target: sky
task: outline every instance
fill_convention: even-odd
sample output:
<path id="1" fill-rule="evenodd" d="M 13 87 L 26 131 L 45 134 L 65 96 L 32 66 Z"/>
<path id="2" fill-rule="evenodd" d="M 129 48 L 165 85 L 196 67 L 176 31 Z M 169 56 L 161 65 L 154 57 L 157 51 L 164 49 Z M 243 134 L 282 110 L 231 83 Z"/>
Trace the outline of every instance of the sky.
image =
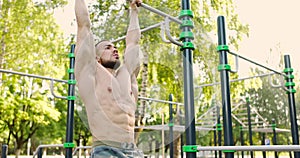
<path id="1" fill-rule="evenodd" d="M 300 37 L 300 23 L 297 19 L 300 14 L 300 9 L 298 9 L 300 2 L 299 0 L 235 0 L 236 10 L 240 20 L 244 24 L 248 24 L 250 29 L 249 37 L 243 39 L 240 43 L 239 51 L 231 50 L 254 61 L 269 67 L 278 71 L 282 71 L 282 68 L 278 68 L 280 57 L 279 52 L 290 55 L 291 59 L 291 64 L 295 71 L 300 71 L 300 64 L 296 62 L 300 57 L 300 47 L 297 42 Z M 74 23 L 75 16 L 74 11 L 74 0 L 69 0 L 69 4 L 63 8 L 55 11 L 55 16 L 59 24 L 67 37 L 70 34 L 76 34 L 76 26 L 70 26 L 71 23 Z M 243 77 L 248 76 L 249 67 L 254 65 L 241 61 L 240 59 L 239 64 L 240 76 Z M 93 2 L 93 0 L 86 0 L 87 4 Z M 270 49 L 273 49 L 272 53 L 270 53 Z"/>

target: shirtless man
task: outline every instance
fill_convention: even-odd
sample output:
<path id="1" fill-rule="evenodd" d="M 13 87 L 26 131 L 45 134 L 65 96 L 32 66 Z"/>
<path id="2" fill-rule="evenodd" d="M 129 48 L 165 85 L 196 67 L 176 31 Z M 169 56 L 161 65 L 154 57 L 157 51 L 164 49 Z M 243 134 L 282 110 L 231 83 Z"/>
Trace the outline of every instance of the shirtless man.
<path id="1" fill-rule="evenodd" d="M 143 157 L 141 151 L 137 150 L 134 144 L 134 128 L 136 104 L 138 97 L 138 87 L 136 78 L 139 72 L 141 55 L 140 48 L 138 43 L 141 36 L 138 17 L 137 4 L 143 3 L 139 0 L 133 0 L 130 4 L 131 8 L 129 25 L 126 37 L 126 48 L 124 56 L 124 62 L 121 64 L 118 50 L 111 41 L 101 41 L 95 45 L 93 35 L 91 31 L 91 23 L 86 5 L 84 0 L 76 0 L 75 5 L 75 11 L 78 28 L 75 55 L 76 60 L 75 65 L 75 76 L 78 84 L 79 94 L 85 105 L 87 113 L 89 126 L 92 134 L 93 146 L 91 157 Z"/>

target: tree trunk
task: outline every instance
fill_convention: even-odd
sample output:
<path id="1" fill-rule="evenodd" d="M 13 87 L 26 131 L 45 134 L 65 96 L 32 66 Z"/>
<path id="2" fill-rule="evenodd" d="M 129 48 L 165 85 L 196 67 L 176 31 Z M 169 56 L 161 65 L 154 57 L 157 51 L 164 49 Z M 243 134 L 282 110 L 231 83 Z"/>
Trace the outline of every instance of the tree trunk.
<path id="1" fill-rule="evenodd" d="M 144 53 L 144 57 L 142 69 L 142 81 L 140 93 L 140 96 L 145 97 L 146 97 L 147 82 L 148 76 L 148 55 L 145 51 Z M 140 104 L 138 108 L 136 113 L 135 126 L 143 126 L 145 123 L 143 121 L 145 113 L 146 101 L 147 100 L 140 100 Z M 138 144 L 138 142 L 139 134 L 144 130 L 141 128 L 137 129 L 135 129 L 135 143 Z"/>
<path id="2" fill-rule="evenodd" d="M 181 134 L 183 134 L 178 131 L 174 131 L 174 135 L 173 133 L 174 138 L 173 149 L 174 153 L 173 157 L 175 158 L 179 158 L 181 157 L 180 150 L 182 153 L 181 148 Z M 181 119 L 180 116 L 181 118 L 180 114 L 180 110 L 175 110 L 177 111 L 176 114 L 176 119 L 174 119 L 174 124 L 181 125 L 182 121 L 179 120 Z"/>

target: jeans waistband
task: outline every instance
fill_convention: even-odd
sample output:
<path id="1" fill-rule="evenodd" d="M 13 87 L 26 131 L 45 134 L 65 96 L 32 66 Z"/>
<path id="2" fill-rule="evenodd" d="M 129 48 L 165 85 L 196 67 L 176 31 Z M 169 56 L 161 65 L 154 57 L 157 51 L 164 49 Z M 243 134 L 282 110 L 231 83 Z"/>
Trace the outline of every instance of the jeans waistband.
<path id="1" fill-rule="evenodd" d="M 136 148 L 134 143 L 120 142 L 110 141 L 106 141 L 106 140 L 104 141 L 97 141 L 93 142 L 93 148 L 99 146 L 110 146 L 122 149 L 134 149 Z"/>

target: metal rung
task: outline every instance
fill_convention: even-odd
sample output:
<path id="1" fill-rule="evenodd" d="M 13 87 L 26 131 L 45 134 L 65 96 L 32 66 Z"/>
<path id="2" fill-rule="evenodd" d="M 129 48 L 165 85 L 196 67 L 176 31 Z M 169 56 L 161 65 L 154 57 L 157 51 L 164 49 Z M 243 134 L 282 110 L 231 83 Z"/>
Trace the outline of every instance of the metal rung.
<path id="1" fill-rule="evenodd" d="M 247 110 L 247 108 L 240 108 L 236 109 L 237 111 L 240 110 Z"/>
<path id="2" fill-rule="evenodd" d="M 245 116 L 246 115 L 247 116 L 249 114 L 245 113 L 238 113 L 233 115 L 240 116 Z"/>

